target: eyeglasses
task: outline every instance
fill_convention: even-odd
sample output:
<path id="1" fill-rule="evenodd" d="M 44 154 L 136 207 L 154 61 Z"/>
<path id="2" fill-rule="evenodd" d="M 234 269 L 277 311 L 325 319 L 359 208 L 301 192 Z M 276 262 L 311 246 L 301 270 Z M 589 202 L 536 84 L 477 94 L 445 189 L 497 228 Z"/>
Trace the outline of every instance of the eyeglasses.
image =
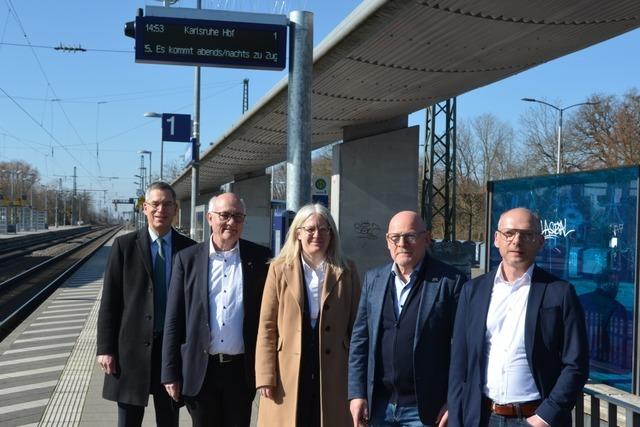
<path id="1" fill-rule="evenodd" d="M 241 223 L 244 222 L 246 215 L 243 213 L 221 212 L 215 212 L 211 211 L 211 213 L 216 214 L 220 220 L 224 222 L 228 222 L 232 217 L 235 222 Z"/>
<path id="2" fill-rule="evenodd" d="M 154 201 L 152 202 L 145 202 L 151 209 L 155 211 L 159 209 L 161 207 L 164 209 L 169 209 L 175 206 L 175 202 L 171 201 L 161 202 Z"/>
<path id="3" fill-rule="evenodd" d="M 386 238 L 394 244 L 397 245 L 401 239 L 404 239 L 405 243 L 412 244 L 416 244 L 418 237 L 427 232 L 425 230 L 420 232 L 406 233 L 390 233 L 386 234 Z"/>
<path id="4" fill-rule="evenodd" d="M 312 226 L 308 227 L 298 227 L 299 230 L 303 230 L 307 235 L 312 236 L 317 232 L 321 235 L 325 235 L 329 234 L 331 231 L 330 227 L 322 226 L 318 227 Z"/>
<path id="5" fill-rule="evenodd" d="M 518 235 L 523 242 L 529 243 L 533 242 L 539 238 L 540 234 L 536 232 L 529 230 L 524 230 L 509 229 L 505 230 L 496 230 L 508 243 L 512 242 Z"/>

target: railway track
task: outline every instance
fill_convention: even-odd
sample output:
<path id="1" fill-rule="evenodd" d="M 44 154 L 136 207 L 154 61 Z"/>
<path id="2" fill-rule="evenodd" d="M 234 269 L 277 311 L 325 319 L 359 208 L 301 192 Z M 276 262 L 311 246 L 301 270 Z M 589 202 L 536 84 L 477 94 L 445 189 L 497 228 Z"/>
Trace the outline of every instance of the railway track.
<path id="1" fill-rule="evenodd" d="M 95 230 L 80 237 L 75 237 L 58 248 L 52 247 L 46 249 L 46 254 L 33 253 L 29 256 L 22 256 L 3 262 L 0 267 L 0 341 L 4 338 L 81 265 L 96 251 L 120 230 L 120 226 Z"/>

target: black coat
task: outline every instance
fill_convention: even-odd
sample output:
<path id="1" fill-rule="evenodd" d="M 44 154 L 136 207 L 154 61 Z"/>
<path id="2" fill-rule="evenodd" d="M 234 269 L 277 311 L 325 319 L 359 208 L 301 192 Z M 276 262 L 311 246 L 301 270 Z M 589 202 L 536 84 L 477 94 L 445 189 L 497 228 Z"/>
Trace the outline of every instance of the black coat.
<path id="1" fill-rule="evenodd" d="M 151 355 L 153 338 L 154 314 L 153 299 L 153 266 L 151 255 L 149 229 L 145 228 L 116 238 L 112 247 L 106 269 L 97 326 L 97 355 L 111 354 L 116 357 L 118 375 L 105 375 L 103 397 L 109 400 L 140 406 L 147 406 L 151 382 Z M 183 249 L 196 243 L 172 229 L 172 260 L 181 249 Z"/>
<path id="2" fill-rule="evenodd" d="M 201 389 L 208 365 L 208 349 L 210 340 L 208 290 L 209 241 L 206 241 L 181 252 L 175 260 L 168 299 L 163 344 L 162 370 L 161 381 L 166 383 L 182 381 L 182 394 L 186 396 L 196 396 Z M 268 248 L 241 239 L 239 248 L 242 266 L 244 315 L 243 334 L 245 353 L 244 361 L 247 374 L 246 386 L 255 393 L 255 352 L 260 306 L 271 253 Z"/>

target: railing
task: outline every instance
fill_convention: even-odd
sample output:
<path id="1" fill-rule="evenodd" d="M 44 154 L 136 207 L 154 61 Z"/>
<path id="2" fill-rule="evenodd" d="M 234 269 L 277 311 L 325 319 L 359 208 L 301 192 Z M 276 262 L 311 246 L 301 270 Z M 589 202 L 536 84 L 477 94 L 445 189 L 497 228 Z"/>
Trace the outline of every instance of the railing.
<path id="1" fill-rule="evenodd" d="M 604 384 L 589 384 L 584 387 L 584 399 L 578 401 L 575 410 L 574 423 L 575 427 L 583 427 L 588 426 L 592 427 L 609 426 L 640 427 L 640 396 L 634 395 Z"/>

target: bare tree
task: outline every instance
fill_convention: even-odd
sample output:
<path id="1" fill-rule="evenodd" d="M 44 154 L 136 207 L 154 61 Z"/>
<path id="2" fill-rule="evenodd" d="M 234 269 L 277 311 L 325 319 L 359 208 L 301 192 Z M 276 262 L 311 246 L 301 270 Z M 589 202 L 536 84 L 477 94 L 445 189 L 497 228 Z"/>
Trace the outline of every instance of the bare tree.
<path id="1" fill-rule="evenodd" d="M 484 214 L 486 194 L 486 182 L 490 180 L 509 178 L 520 175 L 522 171 L 522 164 L 519 160 L 519 152 L 512 127 L 490 114 L 484 114 L 469 121 L 458 124 L 456 137 L 457 145 L 457 155 L 456 170 L 457 176 L 456 221 L 457 227 L 456 234 L 471 239 L 481 240 L 484 235 Z"/>
<path id="2" fill-rule="evenodd" d="M 619 99 L 615 96 L 594 95 L 588 101 L 597 104 L 583 106 L 569 123 L 567 139 L 582 150 L 584 161 L 581 169 L 591 169 L 601 167 L 613 167 L 640 163 L 640 96 L 636 89 L 630 89 Z"/>

